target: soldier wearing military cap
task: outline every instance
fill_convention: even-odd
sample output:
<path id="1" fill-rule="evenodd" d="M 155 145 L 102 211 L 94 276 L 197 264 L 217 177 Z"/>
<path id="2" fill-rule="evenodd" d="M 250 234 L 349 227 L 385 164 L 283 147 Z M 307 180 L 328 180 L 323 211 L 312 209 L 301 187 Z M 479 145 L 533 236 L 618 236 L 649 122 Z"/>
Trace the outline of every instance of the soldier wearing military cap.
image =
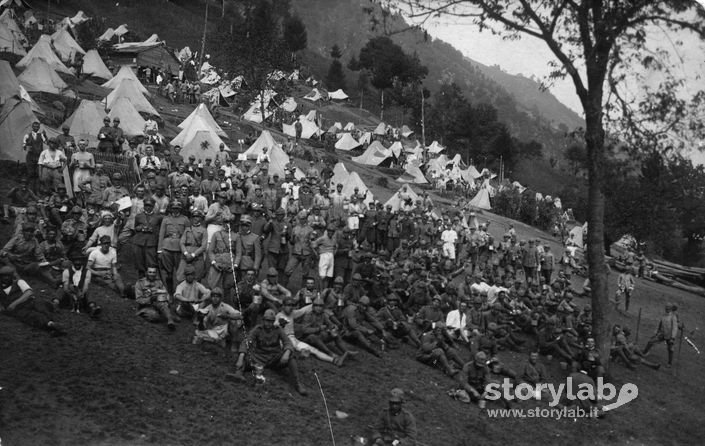
<path id="1" fill-rule="evenodd" d="M 313 235 L 313 230 L 308 224 L 307 219 L 307 215 L 305 211 L 301 211 L 297 216 L 298 221 L 296 225 L 291 231 L 289 240 L 293 246 L 291 250 L 288 262 L 285 268 L 285 274 L 287 283 L 297 266 L 301 265 L 301 276 L 308 277 L 313 259 L 312 239 Z"/>
<path id="2" fill-rule="evenodd" d="M 262 260 L 262 255 L 260 237 L 252 231 L 252 218 L 248 215 L 243 215 L 240 220 L 240 231 L 235 241 L 235 251 L 234 266 L 242 271 L 250 268 L 255 270 L 255 274 L 257 275 L 261 266 Z"/>
<path id="3" fill-rule="evenodd" d="M 182 257 L 181 238 L 187 228 L 191 226 L 191 223 L 187 217 L 182 214 L 182 204 L 178 201 L 174 200 L 170 205 L 169 210 L 169 215 L 165 216 L 161 223 L 157 251 L 160 260 L 161 276 L 165 282 L 168 291 L 172 294 L 178 284 L 177 279 L 177 271 Z"/>
<path id="4" fill-rule="evenodd" d="M 379 415 L 377 421 L 374 426 L 374 431 L 371 436 L 374 445 L 387 445 L 391 444 L 406 445 L 416 445 L 417 430 L 415 418 L 409 411 L 403 409 L 404 397 L 404 392 L 398 388 L 394 388 L 390 393 L 388 401 L 388 408 L 382 410 Z"/>
<path id="5" fill-rule="evenodd" d="M 98 135 L 97 135 L 99 143 L 97 148 L 99 152 L 112 152 L 115 140 L 115 136 L 114 132 L 113 127 L 110 126 L 111 119 L 107 116 L 103 118 L 103 125 L 98 131 Z"/>
<path id="6" fill-rule="evenodd" d="M 263 242 L 263 253 L 267 258 L 268 267 L 272 267 L 279 271 L 279 280 L 285 280 L 284 271 L 288 257 L 289 248 L 288 239 L 289 225 L 285 218 L 285 211 L 281 208 L 277 208 L 274 213 L 275 218 L 268 221 L 263 228 L 264 241 Z"/>
<path id="7" fill-rule="evenodd" d="M 176 275 L 177 282 L 183 281 L 185 277 L 184 270 L 187 265 L 194 267 L 196 280 L 200 281 L 205 276 L 205 256 L 207 248 L 207 233 L 206 229 L 202 224 L 204 217 L 204 213 L 200 210 L 194 210 L 191 214 L 191 226 L 187 227 L 181 237 L 180 243 L 180 247 L 183 254 Z"/>
<path id="8" fill-rule="evenodd" d="M 111 206 L 120 199 L 124 197 L 129 197 L 129 192 L 123 185 L 123 175 L 119 172 L 114 172 L 111 176 L 111 185 L 104 189 L 101 196 L 101 201 L 104 207 L 109 207 Z"/>

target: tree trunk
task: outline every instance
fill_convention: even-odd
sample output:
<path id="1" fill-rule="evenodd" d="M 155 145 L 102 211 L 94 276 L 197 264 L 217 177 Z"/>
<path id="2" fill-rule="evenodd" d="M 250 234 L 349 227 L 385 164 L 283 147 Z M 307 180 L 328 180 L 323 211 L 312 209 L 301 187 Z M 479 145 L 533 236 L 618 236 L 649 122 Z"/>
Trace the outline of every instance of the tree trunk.
<path id="1" fill-rule="evenodd" d="M 381 103 L 380 120 L 383 121 L 384 119 L 384 89 L 382 89 L 381 92 Z"/>
<path id="2" fill-rule="evenodd" d="M 609 302 L 607 269 L 605 260 L 604 237 L 604 218 L 605 198 L 603 189 L 605 158 L 605 135 L 602 123 L 601 96 L 585 104 L 586 120 L 586 130 L 585 137 L 587 149 L 588 165 L 588 219 L 587 256 L 592 294 L 591 298 L 593 315 L 593 335 L 606 366 L 609 356 L 611 337 L 611 314 L 612 310 Z"/>

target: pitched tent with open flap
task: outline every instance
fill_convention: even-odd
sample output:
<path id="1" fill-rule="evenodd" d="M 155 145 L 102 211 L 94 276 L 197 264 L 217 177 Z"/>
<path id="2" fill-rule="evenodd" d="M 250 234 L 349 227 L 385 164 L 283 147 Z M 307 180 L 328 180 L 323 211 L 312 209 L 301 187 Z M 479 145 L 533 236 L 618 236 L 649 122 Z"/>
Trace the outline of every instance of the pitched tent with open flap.
<path id="1" fill-rule="evenodd" d="M 186 140 L 181 150 L 180 154 L 184 159 L 188 159 L 191 155 L 195 156 L 196 160 L 200 160 L 201 162 L 207 158 L 215 159 L 220 151 L 219 148 L 221 143 L 224 144 L 224 141 L 214 132 L 210 130 L 199 130 L 190 135 L 190 140 Z M 225 148 L 229 151 L 229 149 L 226 144 Z"/>
<path id="2" fill-rule="evenodd" d="M 91 49 L 86 54 L 83 59 L 82 72 L 89 75 L 106 81 L 111 79 L 114 77 L 101 58 L 97 50 Z"/>
<path id="3" fill-rule="evenodd" d="M 421 197 L 409 186 L 405 185 L 400 187 L 398 191 L 384 204 L 384 207 L 391 206 L 393 211 L 399 211 L 404 205 L 413 207 L 418 199 Z"/>
<path id="4" fill-rule="evenodd" d="M 366 193 L 364 201 L 368 205 L 374 201 L 374 197 L 369 189 L 360 177 L 356 172 L 350 172 L 347 179 L 344 184 L 342 192 L 349 197 L 353 195 L 356 187 L 358 190 L 358 194 L 364 194 Z"/>
<path id="5" fill-rule="evenodd" d="M 160 116 L 157 111 L 139 90 L 138 82 L 130 79 L 124 79 L 117 88 L 108 95 L 106 99 L 106 109 L 111 110 L 118 98 L 125 98 L 129 100 L 138 112 L 145 113 L 151 115 Z"/>
<path id="6" fill-rule="evenodd" d="M 66 96 L 75 98 L 75 94 L 54 70 L 49 65 L 43 58 L 35 58 L 18 77 L 18 81 L 23 85 L 28 92 L 40 92 Z"/>
<path id="7" fill-rule="evenodd" d="M 144 132 L 145 121 L 129 100 L 125 98 L 120 98 L 115 101 L 108 115 L 111 119 L 118 118 L 120 119 L 120 126 L 126 136 L 131 137 L 142 135 Z"/>
<path id="8" fill-rule="evenodd" d="M 217 123 L 209 111 L 205 104 L 199 104 L 189 115 L 185 120 L 178 125 L 179 129 L 184 129 L 190 126 L 192 120 L 193 120 L 197 117 L 199 117 L 208 124 L 211 129 L 216 132 L 219 136 L 223 137 L 227 137 L 227 135 L 223 130 Z"/>
<path id="9" fill-rule="evenodd" d="M 16 64 L 16 68 L 24 69 L 27 68 L 34 59 L 43 58 L 51 68 L 58 72 L 69 74 L 71 74 L 70 70 L 65 65 L 54 52 L 51 45 L 51 39 L 50 35 L 42 34 L 37 42 L 23 58 Z"/>
<path id="10" fill-rule="evenodd" d="M 118 72 L 114 77 L 100 86 L 113 90 L 117 88 L 123 80 L 128 79 L 134 80 L 137 83 L 138 87 L 137 87 L 140 92 L 148 97 L 152 96 L 139 80 L 133 71 L 131 67 L 127 65 L 123 65 Z"/>
<path id="11" fill-rule="evenodd" d="M 76 41 L 67 29 L 59 29 L 51 36 L 53 45 L 56 52 L 63 61 L 69 61 L 73 60 L 76 54 L 81 54 L 85 55 L 86 53 Z"/>
<path id="12" fill-rule="evenodd" d="M 428 182 L 420 168 L 417 163 L 409 162 L 406 167 L 405 172 L 395 181 L 406 183 L 427 184 Z"/>
<path id="13" fill-rule="evenodd" d="M 350 151 L 361 146 L 361 144 L 355 140 L 350 133 L 344 133 L 342 137 L 335 143 L 335 149 L 345 151 Z"/>
<path id="14" fill-rule="evenodd" d="M 271 134 L 268 130 L 263 130 L 260 135 L 255 141 L 243 154 L 249 159 L 257 159 L 260 154 L 263 153 L 263 149 L 267 147 L 267 152 L 271 157 L 271 152 L 274 147 L 282 147 L 275 140 Z"/>
<path id="15" fill-rule="evenodd" d="M 353 161 L 367 165 L 378 166 L 389 162 L 393 155 L 391 150 L 385 147 L 378 141 L 374 141 L 365 151 L 362 155 L 352 158 Z"/>
<path id="16" fill-rule="evenodd" d="M 36 121 L 36 117 L 32 112 L 30 104 L 16 97 L 10 97 L 0 109 L 0 159 L 25 162 L 26 155 L 22 146 L 22 141 L 25 134 L 29 133 L 32 123 Z"/>
<path id="17" fill-rule="evenodd" d="M 98 141 L 98 132 L 103 124 L 103 120 L 107 115 L 101 102 L 96 101 L 82 100 L 75 112 L 62 124 L 69 126 L 69 132 L 76 140 L 85 139 L 88 141 L 88 147 L 97 147 Z"/>
<path id="18" fill-rule="evenodd" d="M 487 210 L 491 210 L 490 198 L 489 189 L 482 187 L 468 204 L 468 207 L 482 209 Z"/>
<path id="19" fill-rule="evenodd" d="M 183 146 L 186 141 L 191 139 L 192 135 L 196 133 L 195 132 L 203 130 L 210 131 L 214 131 L 211 125 L 207 121 L 204 117 L 200 116 L 196 116 L 190 120 L 188 127 L 184 128 L 175 138 L 171 140 L 170 145 L 175 146 Z"/>

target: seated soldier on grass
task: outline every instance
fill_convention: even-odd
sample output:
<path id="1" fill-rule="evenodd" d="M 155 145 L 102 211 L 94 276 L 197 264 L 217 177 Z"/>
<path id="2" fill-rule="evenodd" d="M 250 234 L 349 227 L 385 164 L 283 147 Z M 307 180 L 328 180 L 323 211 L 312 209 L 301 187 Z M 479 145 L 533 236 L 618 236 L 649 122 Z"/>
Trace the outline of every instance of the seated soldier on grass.
<path id="1" fill-rule="evenodd" d="M 179 318 L 173 315 L 170 308 L 168 292 L 162 281 L 158 277 L 158 272 L 156 266 L 151 265 L 147 267 L 146 276 L 138 280 L 135 284 L 135 298 L 139 308 L 137 315 L 142 317 L 150 322 L 161 322 L 166 319 L 169 330 L 175 330 L 175 323 Z"/>
<path id="2" fill-rule="evenodd" d="M 242 321 L 242 317 L 239 311 L 235 310 L 232 306 L 222 302 L 223 296 L 223 291 L 217 287 L 210 291 L 210 304 L 203 309 L 205 315 L 202 322 L 202 326 L 197 327 L 193 340 L 193 344 L 199 344 L 205 341 L 215 343 L 224 348 L 231 332 L 241 329 Z"/>
<path id="3" fill-rule="evenodd" d="M 88 256 L 88 262 L 87 267 L 90 273 L 86 280 L 89 283 L 93 281 L 100 285 L 105 286 L 117 292 L 123 298 L 127 298 L 126 289 L 122 278 L 117 269 L 117 251 L 111 246 L 112 238 L 108 235 L 100 237 L 100 247 L 90 252 Z"/>

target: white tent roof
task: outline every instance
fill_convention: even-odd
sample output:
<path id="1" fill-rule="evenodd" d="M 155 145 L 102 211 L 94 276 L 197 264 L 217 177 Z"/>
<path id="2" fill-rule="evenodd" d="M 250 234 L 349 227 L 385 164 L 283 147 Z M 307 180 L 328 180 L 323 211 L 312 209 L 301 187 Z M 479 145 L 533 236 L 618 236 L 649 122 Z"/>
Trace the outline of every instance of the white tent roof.
<path id="1" fill-rule="evenodd" d="M 23 137 L 31 130 L 31 124 L 37 120 L 31 109 L 30 104 L 16 97 L 13 97 L 8 99 L 0 109 L 0 159 L 16 161 L 24 161 L 27 154 L 23 151 L 21 142 Z"/>
<path id="2" fill-rule="evenodd" d="M 302 115 L 297 119 L 302 125 L 302 131 L 301 138 L 305 139 L 309 139 L 314 136 L 319 136 L 321 132 L 320 128 L 313 122 L 303 115 Z M 283 133 L 289 136 L 296 137 L 295 124 L 283 124 Z"/>
<path id="3" fill-rule="evenodd" d="M 403 150 L 403 147 L 400 141 L 395 141 L 389 148 L 395 157 L 399 157 L 399 156 Z"/>
<path id="4" fill-rule="evenodd" d="M 0 16 L 0 26 L 6 27 L 22 44 L 27 45 L 28 41 L 26 37 L 23 33 L 21 29 L 13 17 L 12 10 L 6 9 Z"/>
<path id="5" fill-rule="evenodd" d="M 330 180 L 330 185 L 337 184 L 343 184 L 347 181 L 349 174 L 348 170 L 342 162 L 335 163 L 333 170 L 333 175 Z"/>
<path id="6" fill-rule="evenodd" d="M 356 127 L 354 123 L 350 122 L 348 122 L 343 129 L 344 131 L 348 132 L 352 132 Z"/>
<path id="7" fill-rule="evenodd" d="M 84 54 L 86 53 L 66 29 L 62 29 L 57 31 L 51 36 L 53 44 L 55 50 L 62 60 L 66 61 L 73 60 L 76 53 Z"/>
<path id="8" fill-rule="evenodd" d="M 429 146 L 428 147 L 428 152 L 431 154 L 436 154 L 442 152 L 446 148 L 442 146 L 436 141 L 433 141 L 431 145 Z"/>
<path id="9" fill-rule="evenodd" d="M 392 206 L 392 211 L 399 211 L 404 205 L 412 207 L 415 206 L 416 201 L 420 198 L 419 196 L 410 186 L 404 185 L 384 204 L 385 209 L 388 205 Z"/>
<path id="10" fill-rule="evenodd" d="M 107 97 L 106 102 L 108 110 L 112 109 L 115 102 L 118 98 L 126 98 L 130 101 L 137 111 L 153 115 L 160 116 L 157 111 L 139 90 L 139 83 L 130 79 L 124 79 L 117 88 L 110 93 Z"/>
<path id="11" fill-rule="evenodd" d="M 314 102 L 318 101 L 323 97 L 317 88 L 313 88 L 311 92 L 304 96 L 304 99 Z"/>
<path id="12" fill-rule="evenodd" d="M 369 144 L 371 142 L 372 134 L 372 133 L 368 131 L 363 133 L 359 140 L 359 142 L 361 145 L 367 143 Z"/>
<path id="13" fill-rule="evenodd" d="M 352 160 L 359 163 L 367 165 L 371 165 L 375 166 L 379 165 L 386 160 L 392 155 L 392 151 L 382 145 L 378 140 L 370 144 L 363 154 L 357 157 L 353 157 Z"/>
<path id="14" fill-rule="evenodd" d="M 220 151 L 220 143 L 225 144 L 223 140 L 214 132 L 209 130 L 197 130 L 185 141 L 180 152 L 181 156 L 186 159 L 192 155 L 201 162 L 207 158 L 215 159 Z M 226 144 L 225 149 L 229 150 Z"/>
<path id="15" fill-rule="evenodd" d="M 27 67 L 35 59 L 42 58 L 56 71 L 69 74 L 72 73 L 68 69 L 54 52 L 51 45 L 51 37 L 47 35 L 41 35 L 39 39 L 32 49 L 16 64 L 16 67 L 23 69 Z"/>
<path id="16" fill-rule="evenodd" d="M 361 194 L 368 192 L 365 197 L 364 202 L 368 205 L 374 201 L 374 198 L 371 192 L 356 172 L 351 172 L 345 182 L 342 191 L 345 195 L 349 197 L 353 195 L 355 188 L 358 188 L 358 193 Z"/>
<path id="17" fill-rule="evenodd" d="M 114 36 L 115 34 L 115 30 L 111 27 L 110 27 L 96 40 L 101 41 L 107 41 L 111 40 Z"/>
<path id="18" fill-rule="evenodd" d="M 298 105 L 294 98 L 292 97 L 287 97 L 285 101 L 280 105 L 280 108 L 290 113 L 295 111 Z"/>
<path id="19" fill-rule="evenodd" d="M 335 122 L 327 131 L 327 133 L 331 133 L 333 134 L 337 133 L 342 130 L 342 124 L 339 122 Z"/>
<path id="20" fill-rule="evenodd" d="M 83 23 L 91 19 L 81 10 L 80 10 L 70 19 L 73 24 L 76 25 Z"/>
<path id="21" fill-rule="evenodd" d="M 384 122 L 380 122 L 377 127 L 373 130 L 372 134 L 375 135 L 385 135 L 386 133 L 386 125 Z"/>
<path id="22" fill-rule="evenodd" d="M 481 209 L 487 210 L 491 209 L 489 189 L 485 188 L 481 188 L 477 193 L 473 199 L 468 203 L 468 206 Z"/>
<path id="23" fill-rule="evenodd" d="M 87 52 L 83 59 L 82 72 L 101 79 L 109 80 L 113 78 L 111 73 L 101 58 L 97 50 L 93 49 Z"/>
<path id="24" fill-rule="evenodd" d="M 350 97 L 346 94 L 344 92 L 341 88 L 333 92 L 328 92 L 329 98 L 336 100 L 344 100 L 349 98 Z"/>
<path id="25" fill-rule="evenodd" d="M 362 145 L 354 139 L 350 133 L 344 133 L 342 137 L 335 143 L 335 148 L 339 150 L 345 151 L 349 151 L 354 149 Z"/>
<path id="26" fill-rule="evenodd" d="M 252 104 L 248 110 L 243 115 L 243 119 L 252 122 L 259 123 L 263 122 L 260 104 L 257 102 Z M 265 120 L 272 115 L 272 112 L 265 107 Z"/>
<path id="27" fill-rule="evenodd" d="M 178 54 L 178 58 L 182 63 L 185 62 L 191 58 L 193 54 L 189 46 L 186 46 L 180 50 Z"/>
<path id="28" fill-rule="evenodd" d="M 120 119 L 120 126 L 127 137 L 133 137 L 138 135 L 142 135 L 144 131 L 145 121 L 129 100 L 126 98 L 120 98 L 115 101 L 108 115 L 112 119 L 116 117 Z"/>
<path id="29" fill-rule="evenodd" d="M 41 92 L 67 96 L 71 97 L 75 97 L 75 92 L 68 90 L 68 86 L 54 70 L 49 65 L 43 58 L 35 58 L 18 77 L 19 82 L 25 87 L 28 92 Z"/>
<path id="30" fill-rule="evenodd" d="M 184 129 L 190 126 L 192 120 L 198 117 L 202 118 L 208 125 L 208 126 L 220 136 L 223 137 L 227 137 L 227 135 L 217 123 L 209 111 L 205 104 L 199 104 L 183 122 L 178 125 L 179 128 Z"/>
<path id="31" fill-rule="evenodd" d="M 114 34 L 120 37 L 128 33 L 129 31 L 126 24 L 123 24 L 114 30 Z"/>
<path id="32" fill-rule="evenodd" d="M 274 147 L 282 147 L 274 139 L 270 132 L 267 130 L 263 130 L 260 135 L 257 139 L 244 153 L 248 159 L 256 159 L 259 154 L 263 153 L 263 149 L 267 147 L 267 153 L 270 153 Z"/>
<path id="33" fill-rule="evenodd" d="M 22 42 L 19 37 L 19 36 L 3 23 L 0 23 L 0 50 L 10 52 L 22 56 L 26 55 L 27 53 Z"/>
<path id="34" fill-rule="evenodd" d="M 127 65 L 123 65 L 115 76 L 111 79 L 103 84 L 102 83 L 102 87 L 108 88 L 112 90 L 116 89 L 120 84 L 123 80 L 128 79 L 135 81 L 137 83 L 137 87 L 140 92 L 148 97 L 151 96 L 149 92 L 139 80 L 133 71 L 131 67 Z"/>
<path id="35" fill-rule="evenodd" d="M 422 184 L 427 184 L 428 182 L 423 173 L 419 167 L 416 163 L 408 162 L 405 171 L 396 181 L 400 182 Z"/>
<path id="36" fill-rule="evenodd" d="M 181 131 L 170 143 L 170 145 L 175 146 L 183 146 L 185 142 L 191 139 L 193 134 L 198 131 L 205 130 L 210 131 L 214 131 L 210 123 L 203 117 L 199 115 L 195 115 L 189 122 L 188 126 Z"/>
<path id="37" fill-rule="evenodd" d="M 82 100 L 75 112 L 62 124 L 69 126 L 70 133 L 77 140 L 83 138 L 89 142 L 89 147 L 96 147 L 98 142 L 98 132 L 103 124 L 103 120 L 107 115 L 101 102 L 85 100 Z"/>
<path id="38" fill-rule="evenodd" d="M 286 168 L 290 161 L 289 157 L 280 146 L 276 145 L 272 149 L 268 151 L 269 157 L 270 163 L 269 161 L 268 176 L 278 175 L 280 178 L 284 178 L 286 174 Z"/>
<path id="39" fill-rule="evenodd" d="M 404 138 L 407 138 L 414 133 L 407 125 L 403 125 L 401 129 L 401 133 Z"/>

